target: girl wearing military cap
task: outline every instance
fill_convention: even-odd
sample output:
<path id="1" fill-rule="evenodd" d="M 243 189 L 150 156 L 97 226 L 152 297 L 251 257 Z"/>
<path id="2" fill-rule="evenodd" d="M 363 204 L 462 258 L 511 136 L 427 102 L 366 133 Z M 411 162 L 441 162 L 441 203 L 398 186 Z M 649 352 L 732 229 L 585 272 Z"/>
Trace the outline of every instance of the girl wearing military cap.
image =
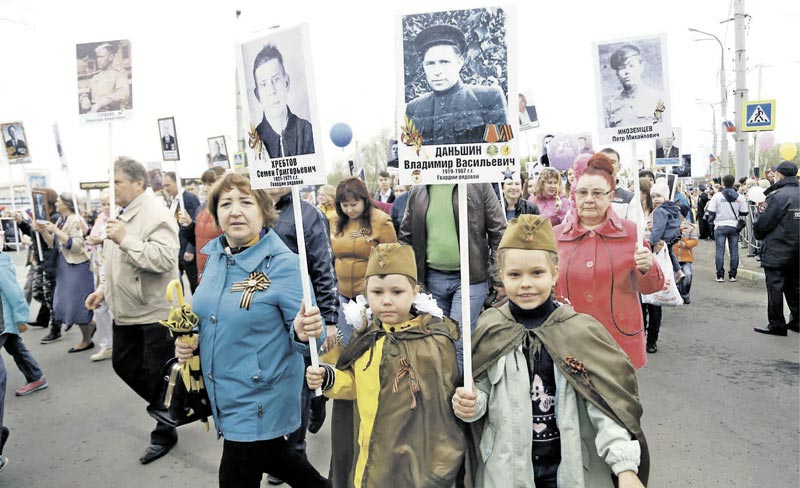
<path id="1" fill-rule="evenodd" d="M 458 329 L 454 322 L 444 316 L 432 296 L 419 294 L 414 253 L 410 246 L 392 243 L 377 245 L 371 252 L 366 272 L 366 300 L 362 295 L 345 306 L 344 313 L 356 330 L 347 347 L 323 358 L 336 364 L 317 368 L 307 367 L 306 377 L 309 388 L 322 387 L 325 395 L 335 399 L 355 400 L 356 462 L 350 478 L 355 487 L 434 487 L 449 488 L 454 485 L 466 448 L 464 433 L 450 410 L 450 399 L 459 376 L 455 352 Z M 333 432 L 334 443 L 338 435 Z"/>
<path id="2" fill-rule="evenodd" d="M 486 311 L 480 316 L 473 343 L 473 361 L 476 383 L 471 389 L 457 388 L 452 403 L 454 415 L 471 424 L 475 449 L 470 465 L 475 467 L 475 487 L 612 487 L 616 478 L 619 487 L 643 487 L 648 478 L 649 456 L 640 424 L 642 408 L 638 400 L 636 377 L 630 361 L 602 325 L 590 316 L 576 313 L 572 306 L 555 302 L 553 291 L 559 271 L 555 237 L 549 220 L 535 215 L 523 215 L 511 221 L 498 248 L 497 261 L 509 303 Z"/>

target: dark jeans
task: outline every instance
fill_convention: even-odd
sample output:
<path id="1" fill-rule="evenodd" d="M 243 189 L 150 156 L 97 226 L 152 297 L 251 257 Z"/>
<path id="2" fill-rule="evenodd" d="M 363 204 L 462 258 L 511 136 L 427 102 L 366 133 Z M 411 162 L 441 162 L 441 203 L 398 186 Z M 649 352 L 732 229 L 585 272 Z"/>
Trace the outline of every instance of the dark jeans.
<path id="1" fill-rule="evenodd" d="M 681 283 L 677 285 L 679 292 L 684 300 L 685 303 L 690 297 L 690 293 L 692 282 L 693 274 L 692 263 L 688 262 L 681 263 L 681 268 L 685 275 L 685 279 Z"/>
<path id="2" fill-rule="evenodd" d="M 305 457 L 292 449 L 283 437 L 269 440 L 252 442 L 237 442 L 228 440 L 224 440 L 222 457 L 219 469 L 219 488 L 259 488 L 264 473 L 268 473 L 286 482 L 290 486 L 307 488 L 330 486 L 327 480 L 307 461 Z"/>
<path id="3" fill-rule="evenodd" d="M 112 357 L 113 367 L 118 376 L 136 393 L 150 405 L 156 409 L 162 381 L 161 374 L 165 363 L 174 356 L 174 340 L 170 335 L 167 328 L 157 323 L 134 325 L 118 325 L 113 322 Z M 176 429 L 158 421 L 156 427 L 151 433 L 151 444 L 168 445 L 177 441 L 177 433 Z"/>
<path id="4" fill-rule="evenodd" d="M 301 392 L 301 424 L 299 428 L 287 436 L 287 440 L 290 446 L 297 452 L 305 456 L 306 448 L 306 436 L 308 427 L 310 420 L 310 414 L 312 401 L 315 397 L 314 391 L 308 389 L 305 382 L 305 377 L 303 377 L 303 386 Z M 309 357 L 304 357 L 306 367 L 310 366 L 311 362 Z"/>
<path id="5" fill-rule="evenodd" d="M 60 331 L 61 323 L 55 317 L 53 306 L 56 278 L 55 272 L 45 271 L 44 266 L 38 265 L 35 274 L 32 285 L 32 297 L 41 303 L 42 307 L 46 307 L 47 311 L 46 317 L 49 317 L 49 324 L 53 330 Z M 43 314 L 40 311 L 40 316 Z M 37 316 L 37 321 L 40 319 Z"/>
<path id="6" fill-rule="evenodd" d="M 658 340 L 662 319 L 662 307 L 658 305 L 646 304 L 641 304 L 642 313 L 646 332 L 646 340 L 647 344 L 656 344 Z"/>
<path id="7" fill-rule="evenodd" d="M 724 258 L 725 244 L 727 240 L 730 257 L 729 277 L 736 278 L 739 261 L 739 234 L 734 226 L 717 226 L 714 233 L 716 248 L 715 256 L 716 274 L 716 278 L 724 278 Z"/>
<path id="8" fill-rule="evenodd" d="M 356 448 L 355 444 L 354 401 L 348 400 L 333 400 L 330 428 L 332 433 L 331 444 L 331 461 L 329 469 L 329 476 L 332 487 L 339 488 L 349 488 L 353 486 L 353 470 L 355 463 L 354 453 Z"/>
<path id="9" fill-rule="evenodd" d="M 0 335 L 0 347 L 5 347 L 6 351 L 12 356 L 17 366 L 24 376 L 27 383 L 30 383 L 39 380 L 43 375 L 39 365 L 25 345 L 22 339 L 16 334 L 7 333 Z"/>
<path id="10" fill-rule="evenodd" d="M 188 262 L 183 260 L 182 255 L 179 260 L 179 278 L 182 278 L 184 271 L 186 275 L 189 282 L 191 292 L 194 294 L 196 289 L 198 285 L 198 274 L 197 269 L 196 258 L 193 260 Z"/>
<path id="11" fill-rule="evenodd" d="M 800 319 L 800 277 L 799 263 L 795 261 L 781 268 L 764 267 L 768 299 L 768 319 L 770 328 L 783 329 L 788 325 L 785 321 L 783 301 L 784 296 L 790 310 L 790 316 L 789 325 L 797 326 Z"/>
<path id="12" fill-rule="evenodd" d="M 4 407 L 6 391 L 7 381 L 7 371 L 4 363 L 0 357 L 0 429 L 4 424 Z"/>

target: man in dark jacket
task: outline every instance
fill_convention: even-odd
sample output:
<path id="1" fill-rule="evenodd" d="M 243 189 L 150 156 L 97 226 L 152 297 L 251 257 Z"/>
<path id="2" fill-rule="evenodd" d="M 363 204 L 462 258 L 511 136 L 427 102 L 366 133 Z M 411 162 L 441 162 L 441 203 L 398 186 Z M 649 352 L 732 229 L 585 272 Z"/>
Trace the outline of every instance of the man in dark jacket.
<path id="1" fill-rule="evenodd" d="M 329 222 L 326 216 L 316 207 L 301 199 L 301 210 L 306 248 L 306 258 L 312 287 L 320 313 L 326 324 L 329 339 L 337 337 L 335 327 L 338 320 L 338 298 L 337 279 L 333 264 L 333 254 L 331 248 Z M 297 451 L 305 455 L 306 444 L 305 439 L 307 429 L 317 433 L 325 418 L 325 397 L 314 398 L 314 392 L 306 388 L 304 378 L 304 385 L 302 389 L 303 399 L 300 428 L 288 436 L 287 442 Z M 287 187 L 266 190 L 275 203 L 275 209 L 279 216 L 273 224 L 273 229 L 290 250 L 297 254 L 298 248 L 291 190 Z M 272 485 L 279 480 L 271 476 L 269 480 Z M 310 359 L 306 358 L 308 367 Z"/>
<path id="2" fill-rule="evenodd" d="M 445 314 L 462 326 L 468 322 L 473 330 L 488 292 L 489 269 L 493 269 L 493 258 L 506 226 L 503 210 L 490 184 L 467 184 L 469 227 L 469 265 L 470 287 L 469 294 L 471 318 L 461 318 L 462 293 L 460 275 L 458 196 L 456 184 L 416 186 L 409 192 L 405 216 L 400 227 L 398 240 L 413 247 L 417 263 L 418 283 L 425 286 L 427 292 L 432 294 Z M 457 345 L 458 362 L 461 366 L 463 351 L 460 339 Z"/>
<path id="3" fill-rule="evenodd" d="M 170 206 L 170 210 L 171 214 L 176 216 L 176 220 L 179 220 L 180 212 L 185 211 L 193 222 L 196 218 L 197 213 L 200 206 L 200 200 L 193 194 L 181 189 L 182 201 L 178 196 L 178 189 L 175 172 L 164 172 L 163 179 L 164 188 L 172 199 Z M 180 245 L 178 257 L 179 259 L 179 278 L 182 279 L 183 274 L 186 274 L 193 295 L 198 285 L 198 272 L 196 262 L 196 251 L 194 246 L 186 237 L 183 233 L 179 233 Z"/>
<path id="4" fill-rule="evenodd" d="M 787 336 L 787 329 L 800 333 L 800 190 L 797 177 L 798 167 L 791 162 L 785 161 L 779 165 L 775 174 L 776 182 L 766 190 L 766 209 L 753 226 L 754 236 L 761 241 L 761 260 L 765 273 L 768 298 L 768 326 L 763 328 L 753 328 L 756 332 L 773 335 Z M 785 323 L 783 309 L 783 299 L 784 295 L 790 310 L 790 321 Z"/>
<path id="5" fill-rule="evenodd" d="M 414 124 L 421 134 L 423 145 L 483 143 L 486 126 L 490 124 L 507 124 L 505 97 L 500 87 L 466 85 L 461 81 L 460 72 L 464 65 L 464 58 L 466 51 L 466 42 L 464 34 L 456 27 L 448 25 L 433 25 L 420 32 L 415 39 L 415 48 L 421 59 L 423 68 L 428 84 L 432 91 L 416 98 L 407 104 L 406 115 L 413 120 Z"/>

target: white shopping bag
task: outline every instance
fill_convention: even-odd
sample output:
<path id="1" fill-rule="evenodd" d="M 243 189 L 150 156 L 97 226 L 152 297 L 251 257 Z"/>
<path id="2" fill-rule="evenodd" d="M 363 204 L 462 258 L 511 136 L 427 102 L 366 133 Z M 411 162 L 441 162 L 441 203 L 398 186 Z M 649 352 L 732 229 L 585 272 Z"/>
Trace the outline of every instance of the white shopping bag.
<path id="1" fill-rule="evenodd" d="M 656 260 L 665 277 L 664 285 L 660 291 L 646 295 L 642 294 L 642 302 L 648 304 L 664 306 L 680 306 L 684 304 L 683 300 L 678 290 L 674 275 L 672 271 L 672 264 L 665 244 L 660 251 L 656 253 Z"/>

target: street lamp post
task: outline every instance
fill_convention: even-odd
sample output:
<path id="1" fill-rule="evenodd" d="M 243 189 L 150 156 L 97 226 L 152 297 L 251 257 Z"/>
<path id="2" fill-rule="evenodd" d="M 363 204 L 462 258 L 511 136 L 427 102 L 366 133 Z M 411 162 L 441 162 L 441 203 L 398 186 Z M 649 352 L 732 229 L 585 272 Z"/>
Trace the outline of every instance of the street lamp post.
<path id="1" fill-rule="evenodd" d="M 719 44 L 721 50 L 720 61 L 720 92 L 721 116 L 723 123 L 727 118 L 727 100 L 726 75 L 724 59 L 725 51 L 723 44 L 716 35 L 703 31 L 692 28 L 689 28 L 689 31 L 701 34 L 708 36 L 714 40 Z M 722 123 L 714 129 L 721 131 L 720 159 L 720 163 L 729 164 L 728 159 L 728 144 L 726 130 Z M 698 41 L 703 40 L 712 40 L 710 39 L 697 39 Z"/>

